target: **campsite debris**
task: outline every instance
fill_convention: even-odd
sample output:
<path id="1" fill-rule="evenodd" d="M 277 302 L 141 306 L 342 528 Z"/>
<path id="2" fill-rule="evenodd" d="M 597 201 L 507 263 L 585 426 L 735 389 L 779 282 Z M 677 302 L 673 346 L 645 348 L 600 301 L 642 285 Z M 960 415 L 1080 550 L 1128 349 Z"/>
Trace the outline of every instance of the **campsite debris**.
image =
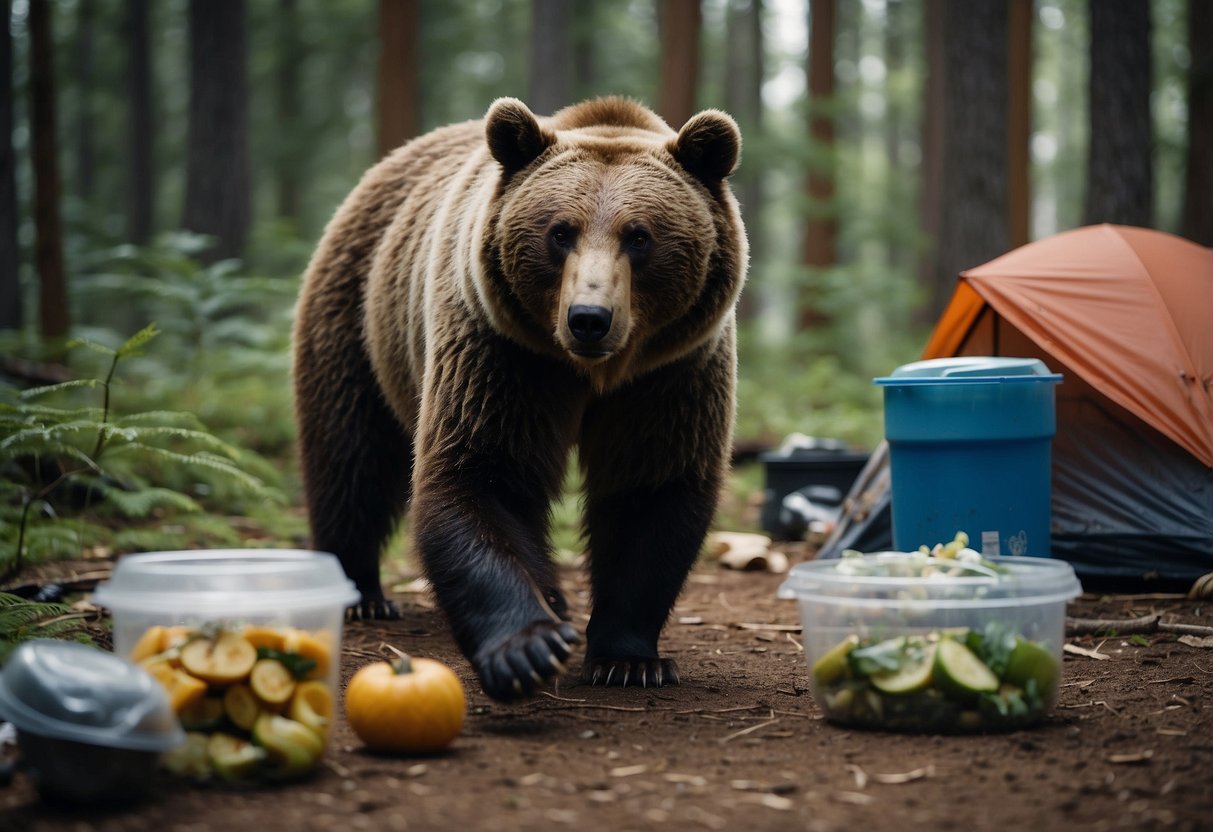
<path id="1" fill-rule="evenodd" d="M 1084 648 L 1066 642 L 1063 646 L 1063 652 L 1079 655 L 1098 660 L 1110 660 L 1111 656 L 1097 651 Z"/>
<path id="2" fill-rule="evenodd" d="M 1213 600 L 1213 572 L 1209 572 L 1199 578 L 1194 582 L 1186 597 L 1191 600 Z"/>
<path id="3" fill-rule="evenodd" d="M 1116 754 L 1110 755 L 1107 759 L 1108 763 L 1119 764 L 1136 764 L 1147 763 L 1154 755 L 1153 749 L 1146 749 L 1137 753 Z"/>
<path id="4" fill-rule="evenodd" d="M 758 534 L 720 531 L 711 533 L 707 538 L 706 545 L 709 551 L 716 556 L 723 567 L 743 571 L 764 571 L 776 574 L 782 574 L 788 570 L 788 558 L 783 552 L 770 550 L 771 541 L 769 537 Z"/>
<path id="5" fill-rule="evenodd" d="M 1213 648 L 1213 635 L 1201 637 L 1193 635 L 1183 635 L 1178 638 L 1179 642 L 1189 646 L 1201 648 Z"/>
<path id="6" fill-rule="evenodd" d="M 1084 619 L 1066 618 L 1066 632 L 1068 636 L 1099 635 L 1108 635 L 1114 633 L 1118 635 L 1146 634 L 1158 632 L 1180 634 L 1191 636 L 1213 636 L 1213 627 L 1162 621 L 1160 615 L 1154 614 L 1132 619 Z"/>

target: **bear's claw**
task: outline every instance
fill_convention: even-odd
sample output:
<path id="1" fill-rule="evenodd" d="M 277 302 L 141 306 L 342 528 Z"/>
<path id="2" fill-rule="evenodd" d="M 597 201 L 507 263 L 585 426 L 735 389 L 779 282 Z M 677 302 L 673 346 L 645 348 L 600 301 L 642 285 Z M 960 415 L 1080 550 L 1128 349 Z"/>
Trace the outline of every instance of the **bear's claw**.
<path id="1" fill-rule="evenodd" d="M 381 598 L 379 599 L 364 599 L 358 603 L 346 608 L 346 619 L 350 621 L 365 620 L 397 620 L 401 618 L 401 613 L 397 604 L 391 600 Z"/>
<path id="2" fill-rule="evenodd" d="M 536 688 L 565 671 L 565 664 L 571 653 L 571 646 L 580 642 L 580 638 L 570 623 L 544 620 L 532 623 L 520 631 L 478 651 L 472 661 L 485 693 L 498 701 L 509 702 L 533 695 Z"/>
<path id="3" fill-rule="evenodd" d="M 607 686 L 615 685 L 625 687 L 630 684 L 647 687 L 651 684 L 656 687 L 667 685 L 680 685 L 680 677 L 676 663 L 673 659 L 663 658 L 603 658 L 586 661 L 582 673 L 583 680 L 593 686 L 600 684 Z"/>

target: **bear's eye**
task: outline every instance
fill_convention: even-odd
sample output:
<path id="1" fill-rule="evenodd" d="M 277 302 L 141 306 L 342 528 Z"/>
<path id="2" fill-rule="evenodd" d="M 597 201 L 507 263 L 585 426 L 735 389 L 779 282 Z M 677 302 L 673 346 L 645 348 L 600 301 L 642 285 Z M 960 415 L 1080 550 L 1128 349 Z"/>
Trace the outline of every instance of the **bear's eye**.
<path id="1" fill-rule="evenodd" d="M 630 230 L 625 234 L 624 243 L 628 253 L 634 256 L 641 256 L 647 253 L 651 244 L 651 237 L 646 229 L 638 227 Z"/>
<path id="2" fill-rule="evenodd" d="M 572 249 L 576 236 L 576 232 L 572 225 L 566 222 L 558 222 L 549 230 L 548 235 L 549 246 L 557 253 L 563 255 Z"/>

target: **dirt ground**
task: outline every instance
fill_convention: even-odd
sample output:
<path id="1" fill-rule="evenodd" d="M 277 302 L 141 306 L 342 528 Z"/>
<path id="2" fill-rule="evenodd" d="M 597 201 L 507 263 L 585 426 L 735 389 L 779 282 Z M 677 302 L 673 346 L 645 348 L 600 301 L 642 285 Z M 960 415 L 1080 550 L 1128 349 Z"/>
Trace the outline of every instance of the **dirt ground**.
<path id="1" fill-rule="evenodd" d="M 1103 661 L 1067 653 L 1058 710 L 1041 727 L 1012 733 L 974 736 L 924 736 L 848 730 L 826 722 L 809 692 L 805 658 L 790 628 L 752 629 L 739 624 L 796 625 L 796 605 L 775 598 L 780 575 L 727 571 L 705 563 L 694 573 L 665 633 L 664 650 L 679 662 L 683 684 L 656 690 L 591 688 L 570 677 L 525 705 L 501 706 L 484 698 L 425 594 L 402 594 L 403 621 L 349 624 L 345 632 L 343 679 L 379 655 L 382 643 L 448 661 L 468 688 L 470 713 L 463 734 L 446 754 L 424 757 L 390 757 L 368 754 L 343 720 L 339 720 L 323 767 L 307 782 L 271 788 L 237 789 L 159 781 L 152 799 L 133 808 L 66 812 L 42 804 L 22 773 L 0 791 L 0 830 L 147 830 L 189 832 L 250 830 L 657 829 L 946 830 L 1160 829 L 1213 831 L 1213 650 L 1179 643 L 1173 635 L 1070 639 L 1111 657 Z M 1179 596 L 1086 596 L 1069 606 L 1070 616 L 1126 619 L 1153 612 L 1184 623 L 1213 625 L 1213 604 L 1185 601 Z M 582 627 L 588 599 L 581 574 L 570 568 L 564 580 Z"/>

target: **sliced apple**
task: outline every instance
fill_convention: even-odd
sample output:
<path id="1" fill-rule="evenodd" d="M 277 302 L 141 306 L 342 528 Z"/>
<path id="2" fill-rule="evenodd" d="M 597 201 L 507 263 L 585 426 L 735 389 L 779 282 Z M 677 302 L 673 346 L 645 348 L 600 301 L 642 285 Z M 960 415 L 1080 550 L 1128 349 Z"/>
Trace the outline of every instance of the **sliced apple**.
<path id="1" fill-rule="evenodd" d="M 152 658 L 141 663 L 142 667 L 162 685 L 168 694 L 171 706 L 175 713 L 179 714 L 193 706 L 206 695 L 208 688 L 205 682 L 173 666 L 168 659 L 161 658 Z"/>
<path id="2" fill-rule="evenodd" d="M 261 706 L 250 687 L 244 684 L 234 684 L 225 691 L 223 698 L 224 709 L 229 720 L 238 727 L 247 730 L 252 730 L 258 718 L 262 712 Z"/>
<path id="3" fill-rule="evenodd" d="M 252 778 L 267 760 L 267 751 L 247 739 L 220 732 L 210 736 L 207 745 L 207 755 L 210 764 L 215 773 L 225 780 L 234 781 L 246 780 Z"/>
<path id="4" fill-rule="evenodd" d="M 231 632 L 222 632 L 213 638 L 197 638 L 187 642 L 181 649 L 181 662 L 184 669 L 194 676 L 212 684 L 225 685 L 244 680 L 249 674 L 257 660 L 256 648 L 241 635 Z"/>
<path id="5" fill-rule="evenodd" d="M 256 648 L 263 648 L 275 651 L 285 651 L 285 645 L 286 635 L 284 629 L 253 625 L 245 628 L 241 635 Z"/>
<path id="6" fill-rule="evenodd" d="M 289 705 L 288 717 L 308 727 L 322 737 L 326 735 L 333 716 L 334 706 L 332 694 L 324 682 L 314 680 L 298 684 Z"/>
<path id="7" fill-rule="evenodd" d="M 324 743 L 318 734 L 300 722 L 281 716 L 263 713 L 256 721 L 253 731 L 254 740 L 268 752 L 275 774 L 286 777 L 297 776 L 310 770 L 323 755 Z"/>
<path id="8" fill-rule="evenodd" d="M 258 699 L 273 709 L 279 709 L 289 701 L 296 687 L 295 679 L 289 669 L 277 659 L 265 658 L 257 661 L 253 666 L 249 676 L 249 686 Z"/>

